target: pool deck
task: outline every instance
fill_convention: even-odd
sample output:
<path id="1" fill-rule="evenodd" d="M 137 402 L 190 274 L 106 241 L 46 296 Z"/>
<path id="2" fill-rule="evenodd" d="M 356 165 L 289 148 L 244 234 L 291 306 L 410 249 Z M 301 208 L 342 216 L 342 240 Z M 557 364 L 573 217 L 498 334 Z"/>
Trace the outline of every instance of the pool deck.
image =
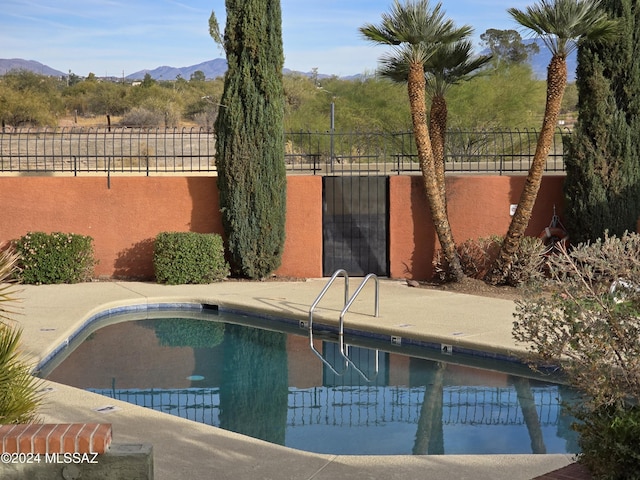
<path id="1" fill-rule="evenodd" d="M 148 443 L 153 445 L 155 478 L 159 480 L 182 478 L 203 479 L 300 479 L 329 480 L 368 479 L 372 480 L 421 479 L 530 480 L 570 465 L 573 461 L 573 455 L 464 455 L 426 456 L 350 456 L 313 454 L 275 445 L 52 382 L 44 382 L 51 389 L 45 395 L 42 419 L 49 423 L 84 422 L 112 423 L 115 443 Z M 103 311 L 126 306 L 165 303 L 205 303 L 252 312 L 261 312 L 280 317 L 306 320 L 309 308 L 326 283 L 326 279 L 313 279 L 302 282 L 224 282 L 207 285 L 170 286 L 138 282 L 97 282 L 69 285 L 20 286 L 20 314 L 13 316 L 23 329 L 23 351 L 36 365 L 62 344 L 90 318 Z M 515 305 L 512 301 L 408 287 L 403 281 L 380 280 L 380 317 L 373 318 L 373 283 L 366 286 L 346 316 L 345 325 L 352 328 L 452 345 L 471 349 L 509 355 L 525 351 L 512 340 L 511 330 Z M 344 300 L 342 279 L 338 279 L 318 306 L 313 323 L 337 324 Z M 105 414 L 93 410 L 106 405 L 115 405 L 119 409 Z M 361 279 L 351 279 L 351 291 L 355 290 Z"/>

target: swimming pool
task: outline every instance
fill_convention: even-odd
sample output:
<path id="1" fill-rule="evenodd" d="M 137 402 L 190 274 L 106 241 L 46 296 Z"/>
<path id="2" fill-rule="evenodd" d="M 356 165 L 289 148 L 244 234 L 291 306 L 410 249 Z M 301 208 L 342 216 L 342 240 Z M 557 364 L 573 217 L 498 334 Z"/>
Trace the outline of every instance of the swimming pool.
<path id="1" fill-rule="evenodd" d="M 365 455 L 543 453 L 577 453 L 576 438 L 570 427 L 572 420 L 560 404 L 574 396 L 568 388 L 536 378 L 525 367 L 458 355 L 451 357 L 417 348 L 395 347 L 364 338 L 349 338 L 350 356 L 370 381 L 351 368 L 339 376 L 317 359 L 310 349 L 305 330 L 234 314 L 215 312 L 158 311 L 108 316 L 87 329 L 43 369 L 42 377 L 164 412 L 294 448 L 319 453 Z M 341 365 L 339 350 L 332 335 L 316 335 L 316 347 L 332 365 Z M 381 349 L 375 374 L 375 348 Z M 487 368 L 479 369 L 472 366 L 481 363 Z"/>

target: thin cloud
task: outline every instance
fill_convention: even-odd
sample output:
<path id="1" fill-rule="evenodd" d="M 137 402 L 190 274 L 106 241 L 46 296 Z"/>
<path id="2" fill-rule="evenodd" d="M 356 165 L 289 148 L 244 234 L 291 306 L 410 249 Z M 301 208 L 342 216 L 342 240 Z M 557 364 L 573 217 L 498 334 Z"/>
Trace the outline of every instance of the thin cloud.
<path id="1" fill-rule="evenodd" d="M 208 35 L 208 18 L 213 9 L 223 29 L 226 21 L 225 0 L 59 0 L 52 2 L 41 0 L 3 0 L 0 30 L 3 57 L 33 59 L 62 71 L 70 69 L 83 75 L 90 71 L 103 76 L 105 71 L 120 73 L 123 69 L 130 73 L 163 65 L 182 67 L 219 57 L 222 53 Z M 385 48 L 373 46 L 361 38 L 358 28 L 364 24 L 380 22 L 382 13 L 389 11 L 393 0 L 281 0 L 285 65 L 288 69 L 306 71 L 316 67 L 325 74 L 350 75 L 374 70 Z M 479 43 L 478 36 L 489 28 L 512 29 L 517 27 L 507 12 L 504 2 L 496 0 L 454 0 L 442 4 L 446 13 L 457 25 L 468 24 L 475 28 L 475 44 Z M 523 9 L 530 1 L 514 0 L 508 5 Z"/>

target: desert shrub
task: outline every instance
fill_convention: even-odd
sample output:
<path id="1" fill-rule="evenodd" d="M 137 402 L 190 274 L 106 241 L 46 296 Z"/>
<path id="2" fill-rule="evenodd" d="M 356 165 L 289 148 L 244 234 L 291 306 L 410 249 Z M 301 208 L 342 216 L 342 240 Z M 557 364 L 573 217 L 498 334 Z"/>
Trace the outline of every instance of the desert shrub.
<path id="1" fill-rule="evenodd" d="M 547 249 L 541 240 L 535 237 L 523 237 L 510 267 L 505 273 L 505 284 L 512 286 L 519 286 L 536 280 L 542 277 L 543 268 L 546 263 L 547 257 L 545 253 Z"/>
<path id="2" fill-rule="evenodd" d="M 154 327 L 156 336 L 161 346 L 201 348 L 211 348 L 220 345 L 224 338 L 224 324 L 212 321 L 204 320 L 187 320 L 179 318 L 172 318 L 170 319 L 160 319 L 154 321 Z"/>
<path id="3" fill-rule="evenodd" d="M 191 117 L 196 124 L 200 127 L 208 129 L 212 128 L 215 123 L 218 114 L 218 110 L 208 110 L 210 111 L 196 113 Z"/>
<path id="4" fill-rule="evenodd" d="M 24 284 L 38 284 L 76 283 L 90 280 L 93 275 L 95 263 L 92 237 L 77 234 L 56 232 L 50 234 L 42 232 L 30 232 L 14 242 L 15 248 L 19 256 L 18 271 L 18 276 Z"/>
<path id="5" fill-rule="evenodd" d="M 492 236 L 487 238 L 469 239 L 457 245 L 456 249 L 464 272 L 467 277 L 478 279 L 483 279 L 496 258 L 502 244 L 503 238 L 499 236 Z M 545 261 L 544 246 L 540 240 L 534 237 L 524 237 L 522 241 L 513 263 L 506 276 L 505 283 L 512 286 L 518 286 L 542 275 L 542 268 Z M 435 255 L 433 264 L 437 277 L 442 281 L 447 281 L 450 277 L 449 267 L 442 253 L 439 249 Z"/>
<path id="6" fill-rule="evenodd" d="M 494 237 L 487 238 L 469 239 L 457 245 L 456 248 L 464 274 L 471 278 L 482 279 L 496 256 L 502 241 L 500 237 Z M 450 278 L 449 267 L 441 250 L 437 250 L 433 262 L 434 270 L 437 276 L 441 281 L 445 281 Z"/>
<path id="7" fill-rule="evenodd" d="M 28 423 L 37 420 L 36 412 L 41 403 L 41 395 L 38 391 L 40 383 L 36 378 L 31 375 L 30 366 L 21 356 L 19 350 L 22 330 L 10 324 L 10 318 L 15 311 L 10 305 L 16 301 L 16 291 L 13 284 L 14 274 L 18 259 L 17 255 L 6 251 L 0 251 L 0 424 Z"/>
<path id="8" fill-rule="evenodd" d="M 206 234 L 191 232 L 162 232 L 156 235 L 154 253 L 154 266 L 157 282 L 172 284 L 196 284 L 209 283 L 223 279 L 229 274 L 229 267 L 224 256 L 224 246 L 221 236 L 216 234 Z"/>
<path id="9" fill-rule="evenodd" d="M 133 127 L 142 127 L 151 128 L 164 126 L 164 115 L 161 111 L 156 111 L 141 107 L 135 107 L 124 114 L 120 122 L 122 126 Z"/>
<path id="10" fill-rule="evenodd" d="M 638 452 L 640 433 L 638 422 L 640 418 L 640 325 L 640 235 L 626 234 L 619 238 L 608 236 L 590 244 L 582 244 L 569 251 L 561 248 L 558 254 L 547 257 L 548 278 L 536 283 L 517 304 L 513 329 L 514 339 L 528 346 L 531 365 L 552 364 L 561 367 L 572 386 L 584 393 L 584 400 L 577 416 L 583 421 L 577 425 L 583 450 L 580 458 L 588 467 L 597 466 L 598 471 L 620 472 L 616 464 L 624 457 L 625 472 L 640 472 L 640 455 L 627 455 L 631 451 Z M 614 282 L 625 287 L 623 295 L 611 290 Z M 633 478 L 626 476 L 599 476 L 595 478 Z"/>

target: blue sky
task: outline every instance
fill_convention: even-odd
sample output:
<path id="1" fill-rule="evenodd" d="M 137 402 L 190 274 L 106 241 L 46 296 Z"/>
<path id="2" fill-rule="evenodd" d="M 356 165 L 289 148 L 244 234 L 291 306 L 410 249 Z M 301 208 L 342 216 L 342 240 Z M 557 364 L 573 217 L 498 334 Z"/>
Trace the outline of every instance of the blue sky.
<path id="1" fill-rule="evenodd" d="M 211 10 L 215 11 L 222 28 L 225 20 L 224 0 L 2 0 L 0 11 L 0 58 L 19 58 L 38 61 L 58 70 L 85 76 L 90 72 L 100 75 L 120 76 L 165 65 L 176 67 L 189 66 L 223 56 L 223 52 L 208 36 L 208 20 Z M 322 73 L 344 76 L 374 71 L 379 57 L 385 52 L 385 47 L 372 45 L 360 37 L 358 28 L 366 23 L 379 24 L 383 12 L 388 12 L 393 0 L 281 0 L 285 67 L 306 72 L 315 67 Z M 515 29 L 519 27 L 506 12 L 508 7 L 524 8 L 534 0 L 442 0 L 446 15 L 458 25 L 468 24 L 475 29 L 474 44 L 479 51 L 479 35 L 490 28 Z"/>

